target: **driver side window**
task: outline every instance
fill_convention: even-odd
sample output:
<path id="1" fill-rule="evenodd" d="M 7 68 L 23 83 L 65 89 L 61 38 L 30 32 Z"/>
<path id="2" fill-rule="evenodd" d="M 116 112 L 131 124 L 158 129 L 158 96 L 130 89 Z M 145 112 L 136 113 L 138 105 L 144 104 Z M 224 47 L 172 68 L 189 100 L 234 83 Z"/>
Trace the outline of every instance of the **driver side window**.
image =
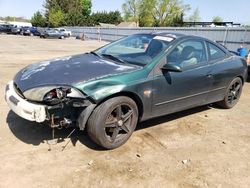
<path id="1" fill-rule="evenodd" d="M 188 40 L 181 43 L 174 48 L 167 57 L 167 63 L 174 64 L 179 66 L 182 68 L 189 68 L 198 66 L 206 62 L 206 54 L 205 47 L 203 42 L 198 40 Z"/>

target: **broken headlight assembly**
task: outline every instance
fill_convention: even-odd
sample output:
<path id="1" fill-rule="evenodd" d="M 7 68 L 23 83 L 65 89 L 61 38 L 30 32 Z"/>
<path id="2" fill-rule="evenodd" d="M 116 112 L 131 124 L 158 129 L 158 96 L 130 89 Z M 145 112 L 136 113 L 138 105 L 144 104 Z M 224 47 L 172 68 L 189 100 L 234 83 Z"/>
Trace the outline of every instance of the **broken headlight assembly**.
<path id="1" fill-rule="evenodd" d="M 53 105 L 57 104 L 69 98 L 73 98 L 84 99 L 85 97 L 81 92 L 74 88 L 68 87 L 54 87 L 48 86 L 50 87 L 44 87 L 31 89 L 23 93 L 26 98 L 30 100 L 40 102 L 44 102 L 48 104 Z"/>
<path id="2" fill-rule="evenodd" d="M 70 96 L 67 95 L 71 93 L 71 88 L 57 88 L 55 89 L 54 89 L 50 91 L 46 94 L 45 95 L 43 99 L 44 102 L 51 105 L 55 105 L 62 102 Z"/>

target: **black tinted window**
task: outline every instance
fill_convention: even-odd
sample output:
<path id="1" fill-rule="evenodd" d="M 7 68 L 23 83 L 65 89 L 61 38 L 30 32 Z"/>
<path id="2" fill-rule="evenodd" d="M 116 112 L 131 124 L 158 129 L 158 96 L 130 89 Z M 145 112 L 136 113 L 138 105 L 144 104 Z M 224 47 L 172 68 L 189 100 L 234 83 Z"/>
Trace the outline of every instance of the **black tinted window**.
<path id="1" fill-rule="evenodd" d="M 224 58 L 226 55 L 226 53 L 218 47 L 216 45 L 209 43 L 208 42 L 209 52 L 210 60 L 214 60 Z"/>

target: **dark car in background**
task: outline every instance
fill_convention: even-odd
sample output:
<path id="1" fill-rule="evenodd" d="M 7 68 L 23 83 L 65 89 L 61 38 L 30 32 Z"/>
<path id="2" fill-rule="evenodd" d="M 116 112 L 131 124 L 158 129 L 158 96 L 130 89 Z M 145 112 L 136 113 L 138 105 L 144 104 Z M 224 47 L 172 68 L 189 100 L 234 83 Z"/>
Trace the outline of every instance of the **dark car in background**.
<path id="1" fill-rule="evenodd" d="M 91 139 L 96 143 L 107 149 L 117 148 L 127 141 L 137 126 L 138 122 L 172 113 L 207 104 L 216 103 L 222 107 L 228 109 L 236 105 L 240 98 L 242 92 L 242 88 L 247 77 L 247 65 L 245 60 L 231 53 L 221 45 L 205 38 L 174 33 L 153 33 L 149 34 L 140 34 L 132 35 L 111 43 L 94 51 L 89 53 L 54 59 L 27 66 L 17 73 L 13 81 L 9 82 L 6 87 L 5 98 L 10 108 L 21 117 L 30 121 L 40 122 L 46 122 L 53 128 L 60 127 L 77 126 L 81 131 L 86 128 Z"/>
<path id="2" fill-rule="evenodd" d="M 40 36 L 41 34 L 36 27 L 22 27 L 21 30 L 20 34 L 22 35 L 29 36 Z"/>
<path id="3" fill-rule="evenodd" d="M 48 28 L 44 30 L 40 35 L 41 38 L 51 38 L 60 39 L 64 39 L 65 37 L 69 37 L 68 36 L 58 30 L 50 28 Z"/>
<path id="4" fill-rule="evenodd" d="M 12 25 L 8 24 L 3 24 L 1 25 L 0 26 L 0 33 L 11 33 L 11 29 Z"/>
<path id="5" fill-rule="evenodd" d="M 22 27 L 20 33 L 21 35 L 30 36 L 31 33 L 29 29 L 31 27 Z"/>
<path id="6" fill-rule="evenodd" d="M 40 36 L 41 34 L 41 33 L 37 27 L 30 27 L 30 30 L 29 28 L 31 35 L 37 36 Z"/>

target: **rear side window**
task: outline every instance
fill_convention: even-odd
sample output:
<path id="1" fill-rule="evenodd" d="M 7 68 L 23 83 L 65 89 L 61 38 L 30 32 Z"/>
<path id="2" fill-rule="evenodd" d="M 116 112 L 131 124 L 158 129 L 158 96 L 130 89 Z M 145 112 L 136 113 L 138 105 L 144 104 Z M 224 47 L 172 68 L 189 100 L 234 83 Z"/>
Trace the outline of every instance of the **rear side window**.
<path id="1" fill-rule="evenodd" d="M 210 60 L 213 60 L 225 58 L 226 54 L 225 52 L 215 45 L 211 43 L 208 43 L 209 54 Z"/>

